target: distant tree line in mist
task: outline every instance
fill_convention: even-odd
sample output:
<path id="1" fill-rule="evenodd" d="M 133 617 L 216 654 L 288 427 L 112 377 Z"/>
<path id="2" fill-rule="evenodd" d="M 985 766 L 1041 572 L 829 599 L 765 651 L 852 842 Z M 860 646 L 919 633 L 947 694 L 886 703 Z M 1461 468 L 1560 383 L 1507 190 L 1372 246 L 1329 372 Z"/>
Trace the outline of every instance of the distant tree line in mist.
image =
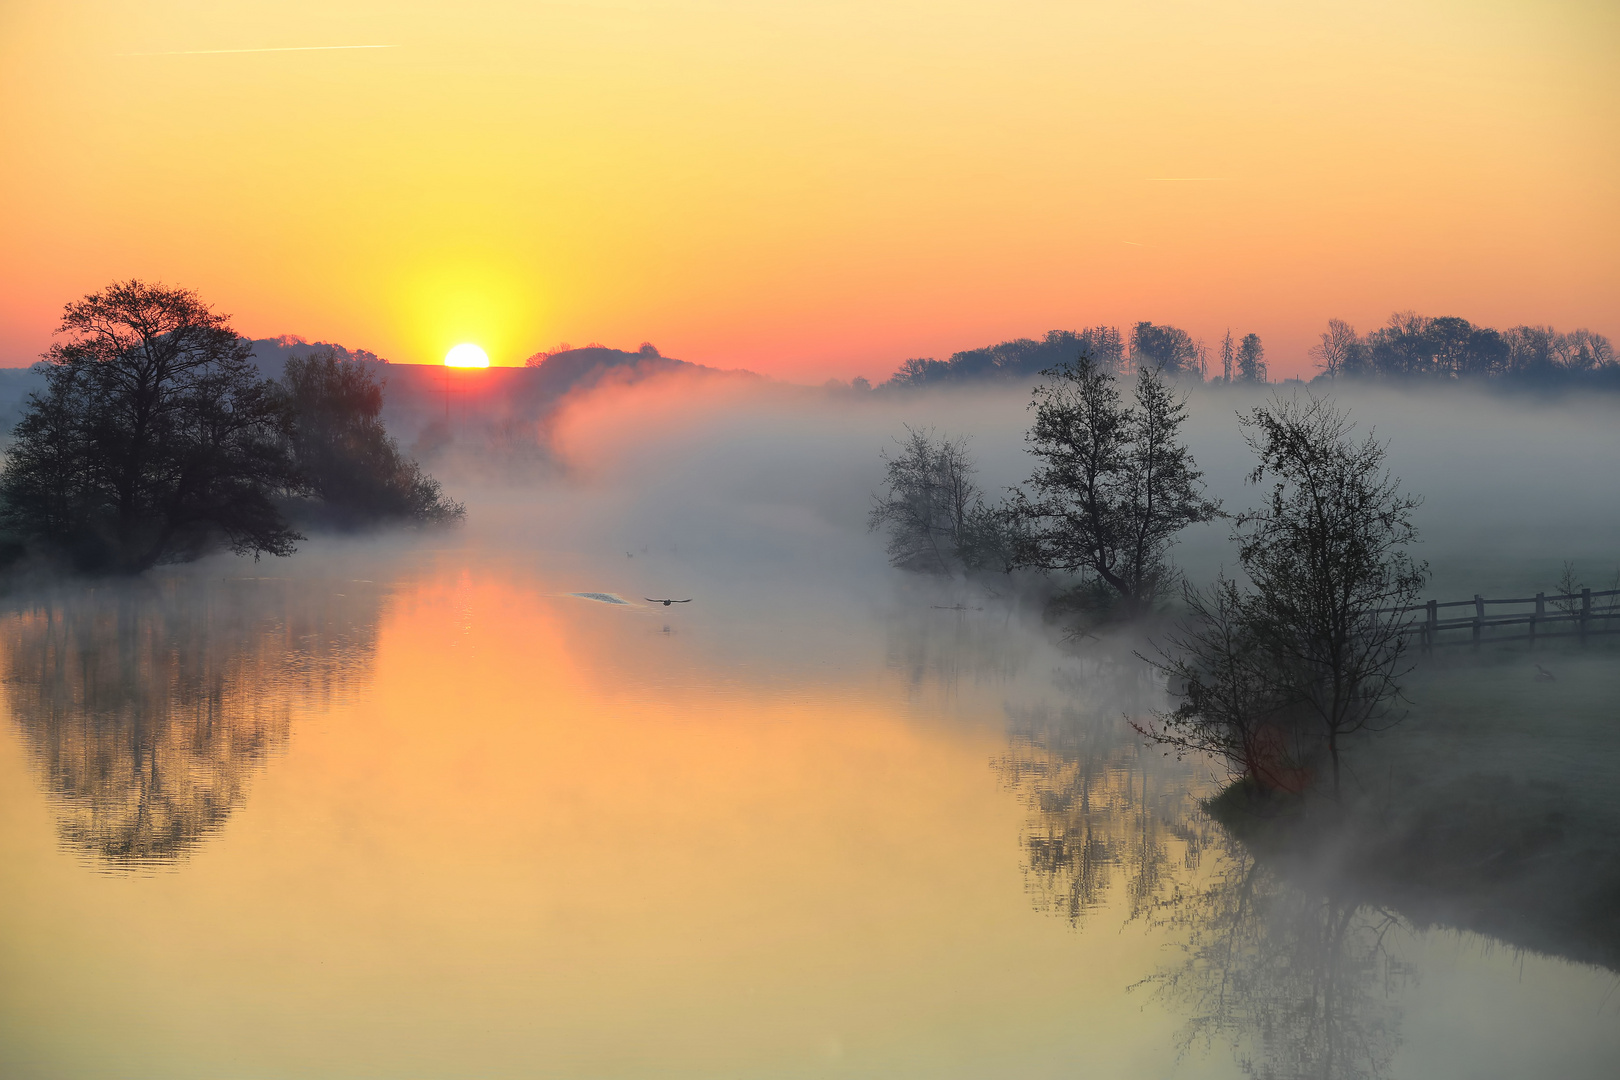
<path id="1" fill-rule="evenodd" d="M 1583 329 L 1563 334 L 1548 326 L 1517 326 L 1504 331 L 1476 326 L 1459 317 L 1429 317 L 1407 312 L 1394 314 L 1386 325 L 1363 336 L 1343 320 L 1333 320 L 1309 353 L 1323 375 L 1332 378 L 1444 381 L 1479 379 L 1508 379 L 1536 383 L 1600 382 L 1620 388 L 1620 368 L 1612 344 L 1604 335 Z"/>
<path id="2" fill-rule="evenodd" d="M 193 292 L 132 281 L 116 283 L 65 307 L 57 342 L 46 355 L 46 387 L 31 394 L 0 471 L 0 546 L 11 560 L 30 553 L 89 572 L 137 573 L 157 564 L 187 561 L 224 546 L 242 554 L 290 555 L 302 524 L 355 528 L 391 522 L 426 523 L 457 521 L 465 512 L 390 439 L 379 418 L 384 392 L 372 364 L 321 345 L 287 359 L 280 380 L 265 379 L 253 362 L 253 346 Z"/>
<path id="3" fill-rule="evenodd" d="M 1585 385 L 1620 388 L 1620 365 L 1610 340 L 1585 328 L 1565 333 L 1546 326 L 1519 326 L 1503 331 L 1474 325 L 1458 317 L 1427 317 L 1408 312 L 1395 314 L 1385 326 L 1363 335 L 1343 320 L 1332 320 L 1309 354 L 1322 378 L 1425 382 L 1496 380 L 1552 386 Z M 1149 366 L 1176 380 L 1224 383 L 1265 383 L 1270 379 L 1265 349 L 1258 333 L 1235 336 L 1229 331 L 1213 349 L 1177 326 L 1138 322 L 1127 335 L 1111 325 L 1049 332 L 1040 340 L 1024 338 L 955 353 L 948 359 L 908 358 L 879 390 L 901 390 L 995 381 L 1032 381 L 1084 355 L 1114 374 Z M 856 388 L 867 389 L 866 379 L 856 379 Z"/>
<path id="4" fill-rule="evenodd" d="M 994 380 L 1035 381 L 1046 371 L 1057 369 L 1084 356 L 1103 369 L 1115 373 L 1149 367 L 1175 379 L 1208 378 L 1209 362 L 1208 349 L 1182 328 L 1139 321 L 1126 336 L 1116 327 L 1102 325 L 1078 331 L 1053 330 L 1040 340 L 1017 339 L 982 348 L 955 353 L 946 361 L 923 358 L 908 359 L 880 389 L 908 389 Z M 1236 343 L 1228 332 L 1220 350 L 1222 369 L 1216 380 L 1266 382 L 1264 351 L 1259 335 L 1250 333 Z"/>

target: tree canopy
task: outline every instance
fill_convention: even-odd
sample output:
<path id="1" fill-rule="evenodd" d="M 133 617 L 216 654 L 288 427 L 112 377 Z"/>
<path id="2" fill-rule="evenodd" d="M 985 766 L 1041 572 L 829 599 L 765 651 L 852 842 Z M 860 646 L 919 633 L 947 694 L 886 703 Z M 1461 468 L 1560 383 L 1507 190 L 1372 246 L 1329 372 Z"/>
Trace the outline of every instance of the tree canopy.
<path id="1" fill-rule="evenodd" d="M 1325 376 L 1441 381 L 1502 378 L 1534 382 L 1605 379 L 1612 385 L 1620 384 L 1620 362 L 1608 337 L 1583 329 L 1562 333 L 1549 326 L 1517 326 L 1504 331 L 1478 326 L 1456 316 L 1430 317 L 1403 311 L 1392 316 L 1386 325 L 1363 336 L 1344 320 L 1332 320 L 1310 353 Z"/>
<path id="2" fill-rule="evenodd" d="M 263 379 L 252 361 L 252 343 L 238 336 L 225 315 L 212 311 L 194 292 L 133 281 L 119 282 L 65 306 L 58 340 L 47 353 L 46 388 L 31 396 L 0 475 L 0 519 L 15 544 L 66 558 L 83 571 L 135 573 L 161 563 L 185 561 L 221 545 L 243 554 L 288 555 L 300 538 L 286 515 L 297 504 L 328 507 L 328 518 L 348 524 L 369 520 L 445 521 L 460 516 L 460 507 L 443 499 L 436 483 L 400 454 L 377 420 L 383 393 L 363 360 L 340 360 L 331 348 L 290 360 L 284 384 Z"/>
<path id="3" fill-rule="evenodd" d="M 935 573 L 1005 568 L 1004 547 L 998 512 L 985 504 L 982 492 L 972 480 L 976 470 L 965 437 L 952 438 L 908 427 L 897 453 L 884 455 L 886 464 L 884 489 L 874 494 L 868 521 L 870 530 L 887 529 L 890 565 L 913 571 Z"/>
<path id="4" fill-rule="evenodd" d="M 18 427 L 0 482 L 4 519 L 14 534 L 63 550 L 82 568 L 131 572 L 193 556 L 220 541 L 240 553 L 285 555 L 299 538 L 276 509 L 276 496 L 303 487 L 283 437 L 287 417 L 276 387 L 260 378 L 250 360 L 251 346 L 193 292 L 131 281 L 117 283 L 66 306 L 58 333 L 64 336 L 45 356 L 51 365 L 44 395 L 35 395 Z"/>
<path id="5" fill-rule="evenodd" d="M 885 386 L 898 389 L 992 380 L 1035 380 L 1043 372 L 1070 362 L 1078 355 L 1087 355 L 1096 363 L 1111 370 L 1120 370 L 1125 360 L 1125 344 L 1118 330 L 1110 326 L 1098 326 L 1079 331 L 1052 330 L 1040 340 L 1021 338 L 981 348 L 957 352 L 945 361 L 923 358 L 907 359 Z"/>
<path id="6" fill-rule="evenodd" d="M 1320 756 L 1330 763 L 1334 792 L 1339 788 L 1342 738 L 1391 717 L 1406 654 L 1405 615 L 1426 578 L 1427 569 L 1407 552 L 1418 536 L 1411 515 L 1421 501 L 1404 493 L 1385 467 L 1386 449 L 1370 435 L 1357 440 L 1349 416 L 1327 400 L 1310 396 L 1277 399 L 1242 418 L 1246 439 L 1258 460 L 1249 480 L 1270 486 L 1263 504 L 1235 519 L 1240 562 L 1250 585 L 1246 588 L 1222 578 L 1210 592 L 1188 591 L 1192 622 L 1171 643 L 1162 667 L 1182 702 L 1145 733 L 1176 748 L 1215 752 L 1267 787 L 1297 788 Z"/>
<path id="7" fill-rule="evenodd" d="M 288 442 L 302 483 L 316 501 L 303 512 L 317 521 L 351 528 L 369 523 L 396 521 L 447 522 L 463 517 L 464 507 L 445 498 L 438 482 L 402 453 L 380 420 L 384 388 L 367 364 L 341 358 L 328 347 L 287 361 L 282 381 L 290 416 Z"/>
<path id="8" fill-rule="evenodd" d="M 1037 415 L 1027 437 L 1038 463 L 1025 489 L 1015 493 L 1011 513 L 1015 523 L 1015 565 L 1082 574 L 1086 581 L 1132 610 L 1142 610 L 1162 594 L 1172 577 L 1165 555 L 1181 529 L 1219 514 L 1218 504 L 1203 497 L 1201 475 L 1179 434 L 1186 407 L 1155 368 L 1138 368 L 1133 405 L 1123 403 L 1112 373 L 1085 356 L 1048 374 L 1048 381 L 1037 387 L 1031 407 Z"/>
<path id="9" fill-rule="evenodd" d="M 1144 321 L 1136 323 L 1131 334 L 1130 360 L 1139 368 L 1152 368 L 1170 376 L 1196 375 L 1202 380 L 1205 368 L 1202 348 L 1186 330 L 1170 325 L 1158 325 Z"/>

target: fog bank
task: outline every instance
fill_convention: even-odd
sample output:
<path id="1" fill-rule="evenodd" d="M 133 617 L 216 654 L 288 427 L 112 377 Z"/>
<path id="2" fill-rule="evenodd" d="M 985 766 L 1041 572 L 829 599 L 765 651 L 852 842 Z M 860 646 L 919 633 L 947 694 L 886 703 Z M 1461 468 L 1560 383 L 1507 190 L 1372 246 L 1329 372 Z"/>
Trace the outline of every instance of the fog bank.
<path id="1" fill-rule="evenodd" d="M 474 451 L 438 463 L 437 474 L 470 505 L 465 542 L 580 550 L 681 550 L 683 562 L 732 576 L 758 573 L 863 590 L 900 579 L 884 565 L 882 539 L 865 531 L 871 495 L 883 476 L 883 454 L 909 425 L 970 437 L 980 485 L 992 502 L 1026 478 L 1033 463 L 1023 440 L 1030 419 L 1027 390 L 986 386 L 911 394 L 879 394 L 675 375 L 589 392 L 565 403 L 542 435 L 547 466 L 491 479 Z M 1416 517 L 1433 577 L 1427 594 L 1446 599 L 1554 589 L 1564 561 L 1571 560 L 1588 585 L 1600 589 L 1620 566 L 1620 442 L 1611 435 L 1612 409 L 1605 400 L 1504 398 L 1500 395 L 1352 386 L 1330 391 L 1358 424 L 1388 445 L 1390 469 L 1425 500 Z M 1236 417 L 1274 394 L 1323 392 L 1287 384 L 1265 389 L 1197 387 L 1190 390 L 1186 435 L 1212 494 L 1232 513 L 1250 506 L 1259 492 L 1244 481 L 1253 464 Z M 1228 521 L 1187 529 L 1170 557 L 1197 583 L 1235 562 Z"/>

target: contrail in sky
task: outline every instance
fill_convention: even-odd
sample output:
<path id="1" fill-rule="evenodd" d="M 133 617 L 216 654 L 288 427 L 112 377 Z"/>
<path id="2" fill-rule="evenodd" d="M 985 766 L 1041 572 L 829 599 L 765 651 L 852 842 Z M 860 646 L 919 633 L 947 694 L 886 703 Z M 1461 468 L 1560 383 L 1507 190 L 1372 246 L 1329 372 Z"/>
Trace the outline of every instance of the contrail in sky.
<path id="1" fill-rule="evenodd" d="M 317 51 L 371 49 L 387 49 L 399 47 L 395 45 L 360 44 L 362 45 L 307 46 L 230 49 L 199 50 L 189 50 L 116 54 L 122 56 L 212 55 L 225 54 L 284 52 L 295 51 Z"/>

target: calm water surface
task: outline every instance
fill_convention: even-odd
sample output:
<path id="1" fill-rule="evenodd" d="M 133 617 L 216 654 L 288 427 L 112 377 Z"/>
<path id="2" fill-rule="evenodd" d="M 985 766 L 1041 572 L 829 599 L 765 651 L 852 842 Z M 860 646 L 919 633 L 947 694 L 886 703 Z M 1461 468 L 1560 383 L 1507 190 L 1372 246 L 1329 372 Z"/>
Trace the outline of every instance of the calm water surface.
<path id="1" fill-rule="evenodd" d="M 1128 656 L 1055 647 L 1021 615 L 983 599 L 710 580 L 696 603 L 668 609 L 639 602 L 664 582 L 657 551 L 588 559 L 500 557 L 453 551 L 288 564 L 216 563 L 134 585 L 65 587 L 13 602 L 0 622 L 6 720 L 0 751 L 0 1073 L 7 1077 L 872 1077 L 1603 1076 L 1620 1060 L 1620 1003 L 1612 971 L 1539 955 L 1297 884 L 1256 861 L 1197 808 L 1214 783 L 1209 769 L 1140 750 L 1123 719 L 1157 700 Z M 610 591 L 636 602 L 618 607 L 571 594 Z"/>

